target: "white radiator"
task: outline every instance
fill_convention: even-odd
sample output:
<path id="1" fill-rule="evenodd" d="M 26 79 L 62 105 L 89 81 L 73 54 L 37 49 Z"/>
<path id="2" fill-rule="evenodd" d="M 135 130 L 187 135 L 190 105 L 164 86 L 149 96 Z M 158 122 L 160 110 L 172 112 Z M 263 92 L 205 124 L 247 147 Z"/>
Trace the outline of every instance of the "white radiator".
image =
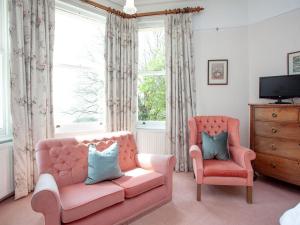
<path id="1" fill-rule="evenodd" d="M 3 144 L 0 144 L 0 177 L 1 175 L 0 184 L 0 199 L 1 199 L 9 195 L 14 192 L 13 181 L 13 168 L 12 143 L 7 143 Z"/>
<path id="2" fill-rule="evenodd" d="M 163 154 L 167 154 L 165 136 L 165 130 L 161 130 L 143 129 L 137 129 L 136 137 L 138 152 L 143 153 Z"/>

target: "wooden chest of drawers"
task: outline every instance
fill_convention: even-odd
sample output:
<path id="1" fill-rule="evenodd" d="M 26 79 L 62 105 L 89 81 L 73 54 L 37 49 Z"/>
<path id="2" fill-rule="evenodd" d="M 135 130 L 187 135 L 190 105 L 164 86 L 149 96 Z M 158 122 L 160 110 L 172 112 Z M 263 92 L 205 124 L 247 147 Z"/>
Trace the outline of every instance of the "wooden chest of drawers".
<path id="1" fill-rule="evenodd" d="M 293 104 L 293 105 L 258 104 L 257 104 L 250 104 L 250 148 L 256 152 L 257 156 L 254 165 L 255 170 L 261 174 L 279 179 L 293 184 L 300 185 L 300 105 Z"/>

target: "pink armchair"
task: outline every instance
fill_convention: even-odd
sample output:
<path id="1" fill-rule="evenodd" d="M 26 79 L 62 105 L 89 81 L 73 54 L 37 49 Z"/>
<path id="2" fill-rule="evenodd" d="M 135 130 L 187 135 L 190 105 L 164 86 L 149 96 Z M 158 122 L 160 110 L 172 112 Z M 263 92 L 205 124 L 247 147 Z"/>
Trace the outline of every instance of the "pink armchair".
<path id="1" fill-rule="evenodd" d="M 233 118 L 222 116 L 197 116 L 189 119 L 190 141 L 190 156 L 193 161 L 193 168 L 197 185 L 197 200 L 201 202 L 201 184 L 220 185 L 226 185 L 247 186 L 247 201 L 250 205 L 252 202 L 253 172 L 251 161 L 255 159 L 256 155 L 253 151 L 240 145 L 239 127 L 239 120 Z M 228 131 L 228 143 L 231 159 L 227 161 L 217 160 L 203 160 L 201 148 L 202 145 L 201 134 L 204 131 L 211 135 L 216 135 L 223 131 Z"/>

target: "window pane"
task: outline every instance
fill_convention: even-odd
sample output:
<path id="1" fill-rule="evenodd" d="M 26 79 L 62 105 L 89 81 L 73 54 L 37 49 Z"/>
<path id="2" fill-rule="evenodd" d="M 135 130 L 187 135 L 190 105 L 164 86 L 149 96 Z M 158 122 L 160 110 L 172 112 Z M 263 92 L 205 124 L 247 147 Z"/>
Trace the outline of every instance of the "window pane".
<path id="1" fill-rule="evenodd" d="M 1 92 L 0 102 L 0 136 L 4 128 L 4 113 L 5 109 L 4 100 L 4 96 L 5 96 L 3 92 L 4 88 L 4 82 L 3 84 L 4 78 L 3 70 L 4 72 L 3 63 L 3 59 L 1 51 L 0 54 L 0 88 Z"/>
<path id="2" fill-rule="evenodd" d="M 164 28 L 149 28 L 145 29 L 139 29 L 139 68 L 138 91 L 138 119 L 145 121 L 164 121 L 166 117 L 166 93 L 165 60 L 165 47 Z"/>
<path id="3" fill-rule="evenodd" d="M 104 20 L 86 17 L 86 16 L 75 14 L 57 9 L 56 14 L 55 44 L 54 49 L 54 76 L 53 81 L 54 97 L 54 116 L 56 125 L 65 125 L 94 122 L 100 123 L 104 122 L 104 108 L 105 104 L 104 93 L 104 32 L 105 27 Z"/>

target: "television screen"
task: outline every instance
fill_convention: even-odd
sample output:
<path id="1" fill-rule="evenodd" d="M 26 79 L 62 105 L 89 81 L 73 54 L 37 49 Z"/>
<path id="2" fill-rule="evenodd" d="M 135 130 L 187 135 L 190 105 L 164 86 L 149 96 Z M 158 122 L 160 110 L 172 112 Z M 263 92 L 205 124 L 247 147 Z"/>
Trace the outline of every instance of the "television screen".
<path id="1" fill-rule="evenodd" d="M 279 99 L 285 99 L 289 98 L 300 97 L 300 75 L 287 75 L 283 76 L 260 77 L 260 85 L 259 92 L 260 98 Z"/>

